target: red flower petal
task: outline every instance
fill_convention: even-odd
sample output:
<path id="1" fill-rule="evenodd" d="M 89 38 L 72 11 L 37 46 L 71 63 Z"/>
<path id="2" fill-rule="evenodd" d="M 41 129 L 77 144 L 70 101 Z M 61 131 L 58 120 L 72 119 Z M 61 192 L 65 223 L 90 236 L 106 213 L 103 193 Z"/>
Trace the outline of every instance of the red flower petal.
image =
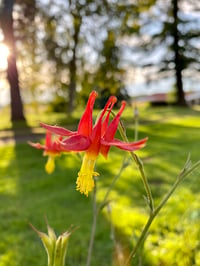
<path id="1" fill-rule="evenodd" d="M 108 112 L 105 118 L 102 123 L 101 130 L 101 136 L 104 136 L 105 133 L 109 122 L 109 119 L 110 113 L 113 107 L 117 100 L 118 99 L 114 96 L 111 96 L 110 99 L 111 102 L 110 103 L 108 102 L 110 104 L 106 110 L 109 108 Z M 106 109 L 106 106 L 105 107 Z"/>
<path id="2" fill-rule="evenodd" d="M 115 103 L 116 103 L 117 99 L 115 96 L 110 96 L 101 114 L 98 120 L 98 121 L 102 121 L 104 115 L 109 108 L 113 109 L 112 108 Z"/>
<path id="3" fill-rule="evenodd" d="M 98 122 L 94 127 L 92 131 L 92 133 L 90 137 L 91 143 L 87 151 L 88 153 L 93 154 L 94 157 L 98 156 L 100 150 L 101 142 L 100 144 L 101 136 L 101 124 L 98 120 Z"/>
<path id="4" fill-rule="evenodd" d="M 117 100 L 115 96 L 111 96 L 108 100 L 96 123 L 93 128 L 91 134 L 90 133 L 91 144 L 88 150 L 87 151 L 88 153 L 93 155 L 94 157 L 98 156 L 100 149 L 101 145 L 100 141 L 102 136 L 102 130 L 105 131 L 107 125 L 106 123 L 108 123 L 108 118 L 110 117 L 104 119 L 105 122 L 105 124 L 102 129 L 102 120 L 104 116 L 104 115 L 108 109 L 109 108 L 113 107 L 114 104 Z"/>
<path id="5" fill-rule="evenodd" d="M 74 132 L 58 126 L 53 126 L 42 123 L 40 123 L 40 125 L 51 132 L 56 134 L 58 135 L 67 136 L 71 136 L 77 134 L 77 132 Z"/>
<path id="6" fill-rule="evenodd" d="M 111 122 L 107 128 L 105 133 L 103 137 L 104 140 L 108 142 L 111 142 L 114 138 L 115 134 L 117 130 L 120 119 L 120 117 L 126 105 L 126 102 L 124 101 L 122 101 L 122 103 L 121 107 L 119 111 L 112 121 Z M 110 148 L 110 145 L 106 145 L 106 147 L 103 143 L 101 146 L 101 151 L 102 155 L 106 158 Z"/>
<path id="7" fill-rule="evenodd" d="M 28 144 L 35 148 L 40 149 L 45 149 L 46 147 L 46 146 L 39 143 L 34 143 L 29 141 Z"/>
<path id="8" fill-rule="evenodd" d="M 85 111 L 82 116 L 79 123 L 78 128 L 78 133 L 85 136 L 89 137 L 91 135 L 93 122 L 92 119 L 93 105 L 94 107 L 95 100 L 97 96 L 98 95 L 96 91 L 92 91 L 89 97 Z"/>
<path id="9" fill-rule="evenodd" d="M 52 143 L 52 133 L 49 131 L 46 132 L 45 142 L 45 146 L 47 147 L 51 147 Z"/>
<path id="10" fill-rule="evenodd" d="M 88 154 L 93 154 L 91 155 L 95 157 L 98 156 L 101 146 L 101 142 L 102 132 L 103 130 L 103 135 L 106 129 L 109 118 L 109 113 L 106 117 L 102 123 L 102 120 L 106 112 L 109 108 L 112 108 L 117 99 L 115 96 L 111 96 L 108 100 L 96 123 L 93 128 L 90 136 L 91 142 L 91 144 L 88 150 L 87 151 Z M 102 124 L 103 122 L 103 126 Z"/>
<path id="11" fill-rule="evenodd" d="M 122 101 L 122 103 L 121 107 L 119 111 L 112 121 L 111 122 L 107 128 L 106 132 L 105 133 L 105 137 L 104 135 L 105 140 L 110 141 L 114 138 L 116 132 L 120 119 L 120 117 L 126 105 L 126 102 L 124 101 Z"/>
<path id="12" fill-rule="evenodd" d="M 101 152 L 104 157 L 107 157 L 107 150 L 111 147 L 109 146 L 114 146 L 120 149 L 128 151 L 134 151 L 144 147 L 148 139 L 149 138 L 144 138 L 144 139 L 134 142 L 124 142 L 117 139 L 115 139 L 112 141 L 108 141 L 103 139 L 102 138 L 101 143 L 103 146 L 101 148 Z"/>
<path id="13" fill-rule="evenodd" d="M 82 135 L 77 134 L 64 140 L 60 143 L 63 149 L 63 150 L 68 151 L 82 151 L 87 150 L 91 142 L 89 138 Z"/>

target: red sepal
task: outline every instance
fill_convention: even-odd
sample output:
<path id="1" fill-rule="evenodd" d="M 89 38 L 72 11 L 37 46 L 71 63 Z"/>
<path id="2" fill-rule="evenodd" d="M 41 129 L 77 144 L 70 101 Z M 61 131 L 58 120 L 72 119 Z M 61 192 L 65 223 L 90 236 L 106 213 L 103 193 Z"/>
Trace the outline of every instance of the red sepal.
<path id="1" fill-rule="evenodd" d="M 95 100 L 97 96 L 98 95 L 96 91 L 92 91 L 89 97 L 86 108 L 80 120 L 78 127 L 78 133 L 88 137 L 91 135 L 92 131 L 93 122 L 92 119 L 92 114 L 95 101 Z"/>
<path id="2" fill-rule="evenodd" d="M 45 149 L 46 148 L 45 145 L 43 145 L 39 143 L 34 143 L 29 141 L 28 144 L 33 147 L 39 149 Z"/>
<path id="3" fill-rule="evenodd" d="M 61 146 L 64 151 L 74 151 L 78 152 L 79 151 L 83 151 L 87 150 L 91 143 L 91 140 L 89 138 L 82 135 L 77 134 L 77 135 L 72 136 L 66 139 L 61 142 L 60 141 Z"/>
<path id="4" fill-rule="evenodd" d="M 55 134 L 63 136 L 72 136 L 78 133 L 76 131 L 74 132 L 58 126 L 54 126 L 48 125 L 44 123 L 40 123 L 41 126 L 46 129 Z"/>
<path id="5" fill-rule="evenodd" d="M 105 157 L 107 157 L 107 149 L 111 147 L 109 146 L 114 146 L 120 149 L 128 151 L 134 151 L 144 147 L 148 139 L 149 138 L 144 138 L 144 139 L 134 142 L 124 142 L 117 139 L 111 140 L 113 141 L 108 141 L 103 139 L 102 138 L 101 143 L 103 146 L 101 148 L 101 154 Z"/>

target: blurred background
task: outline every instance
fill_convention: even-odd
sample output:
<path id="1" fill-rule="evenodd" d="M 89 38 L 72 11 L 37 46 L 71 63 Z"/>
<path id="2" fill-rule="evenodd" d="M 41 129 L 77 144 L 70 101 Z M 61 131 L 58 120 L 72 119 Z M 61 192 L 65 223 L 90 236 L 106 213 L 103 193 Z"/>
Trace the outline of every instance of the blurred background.
<path id="1" fill-rule="evenodd" d="M 200 44 L 200 2 L 193 0 L 131 0 L 124 1 L 104 0 L 58 0 L 22 1 L 0 0 L 0 107 L 11 105 L 11 120 L 25 120 L 24 105 L 28 105 L 37 109 L 41 105 L 51 105 L 51 109 L 55 111 L 64 111 L 70 115 L 78 104 L 85 103 L 90 91 L 94 89 L 100 93 L 101 97 L 98 103 L 100 108 L 111 93 L 121 98 L 143 101 L 149 101 L 159 104 L 166 104 L 171 103 L 183 106 L 190 104 L 199 103 L 200 94 L 199 79 L 200 62 L 199 58 Z"/>
<path id="2" fill-rule="evenodd" d="M 94 89 L 99 93 L 95 103 L 94 118 L 112 93 L 118 97 L 118 109 L 122 98 L 128 102 L 122 116 L 129 141 L 148 137 L 147 146 L 136 152 L 144 164 L 156 207 L 172 185 L 183 168 L 189 152 L 193 163 L 199 160 L 200 124 L 200 1 L 196 0 L 14 0 L 0 0 L 0 266 L 45 266 L 47 260 L 40 240 L 29 226 L 31 222 L 38 230 L 46 232 L 46 226 L 43 216 L 47 216 L 49 223 L 59 234 L 65 231 L 72 224 L 80 228 L 71 236 L 67 259 L 68 265 L 83 266 L 86 261 L 92 221 L 92 194 L 87 198 L 76 191 L 76 179 L 81 163 L 81 157 L 71 153 L 56 158 L 56 171 L 51 175 L 46 174 L 44 168 L 47 158 L 42 156 L 42 151 L 29 146 L 26 140 L 44 143 L 45 130 L 39 126 L 39 122 L 61 125 L 71 130 L 76 130 L 90 92 Z M 129 155 L 112 147 L 107 161 L 99 155 L 96 166 L 99 173 L 97 196 L 97 205 L 101 204 L 114 177 L 120 177 L 109 196 L 109 209 L 104 208 L 99 216 L 91 265 L 100 266 L 104 265 L 123 266 L 136 242 L 148 218 L 149 210 L 144 199 L 145 192 L 137 166 L 129 162 Z M 128 265 L 159 266 L 200 266 L 200 260 L 200 191 L 199 169 L 196 169 L 178 188 L 152 225 L 150 232 L 136 259 Z M 121 171 L 123 165 L 127 166 Z"/>

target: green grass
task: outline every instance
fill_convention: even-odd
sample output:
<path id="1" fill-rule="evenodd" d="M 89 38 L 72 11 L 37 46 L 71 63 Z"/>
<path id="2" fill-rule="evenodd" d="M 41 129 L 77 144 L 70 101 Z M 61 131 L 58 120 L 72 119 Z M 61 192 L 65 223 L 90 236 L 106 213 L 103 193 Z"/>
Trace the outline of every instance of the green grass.
<path id="1" fill-rule="evenodd" d="M 92 199 L 91 195 L 87 198 L 75 190 L 75 182 L 81 163 L 80 159 L 72 153 L 56 159 L 56 171 L 51 175 L 47 175 L 44 170 L 46 158 L 42 156 L 42 152 L 34 149 L 26 144 L 9 145 L 0 147 L 0 266 L 46 266 L 46 255 L 39 238 L 29 225 L 31 222 L 38 230 L 46 232 L 46 228 L 44 216 L 46 215 L 50 224 L 55 230 L 59 234 L 68 229 L 72 223 L 80 228 L 71 235 L 67 256 L 67 265 L 81 266 L 86 264 L 87 251 L 90 234 L 92 218 Z M 139 138 L 149 137 L 147 147 L 136 153 L 142 158 L 151 187 L 153 196 L 156 204 L 160 201 L 175 180 L 185 162 L 189 151 L 193 162 L 200 159 L 199 145 L 200 139 L 200 111 L 174 107 L 156 108 L 140 108 Z M 143 265 L 176 265 L 181 266 L 200 265 L 200 248 L 199 243 L 200 231 L 199 227 L 200 217 L 199 201 L 200 197 L 200 170 L 198 169 L 184 181 L 163 209 L 152 226 L 143 251 Z M 110 215 L 105 208 L 99 217 L 92 266 L 108 266 L 112 265 L 114 246 L 110 236 L 110 229 L 112 223 L 115 227 L 116 237 L 120 245 L 124 247 L 123 251 L 125 255 L 129 252 L 140 232 L 148 216 L 148 211 L 143 197 L 145 193 L 139 173 L 135 165 L 131 163 L 123 172 L 116 184 L 110 196 L 112 211 Z M 99 157 L 96 167 L 100 175 L 98 183 L 98 201 L 100 202 L 113 178 L 118 172 L 126 152 L 112 148 L 107 161 Z M 64 114 L 54 114 L 50 116 L 44 113 L 39 116 L 41 121 L 56 124 L 69 124 L 70 128 L 75 128 L 80 114 L 76 112 L 74 119 L 66 119 Z M 123 120 L 127 130 L 127 135 L 130 140 L 134 140 L 134 121 L 131 108 L 127 108 L 123 115 Z M 38 122 L 38 115 L 30 114 L 28 118 L 28 124 L 35 127 Z M 0 129 L 11 128 L 4 116 Z"/>

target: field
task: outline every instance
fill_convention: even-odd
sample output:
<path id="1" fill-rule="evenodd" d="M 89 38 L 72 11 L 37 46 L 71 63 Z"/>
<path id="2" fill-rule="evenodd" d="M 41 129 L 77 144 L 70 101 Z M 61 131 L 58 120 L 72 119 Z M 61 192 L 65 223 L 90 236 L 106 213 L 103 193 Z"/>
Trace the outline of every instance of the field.
<path id="1" fill-rule="evenodd" d="M 63 155 L 56 160 L 56 170 L 52 175 L 47 175 L 44 170 L 46 158 L 42 156 L 42 151 L 34 149 L 26 143 L 20 142 L 15 145 L 11 143 L 0 146 L 0 266 L 47 266 L 47 258 L 41 242 L 37 235 L 31 228 L 29 224 L 33 224 L 38 230 L 46 232 L 46 225 L 44 216 L 46 216 L 50 225 L 54 228 L 57 234 L 64 232 L 72 225 L 79 228 L 71 235 L 67 255 L 67 265 L 81 266 L 86 264 L 87 253 L 92 221 L 92 193 L 88 198 L 80 194 L 76 189 L 75 181 L 81 164 L 80 157 L 74 154 Z M 112 147 L 107 160 L 99 156 L 96 166 L 100 176 L 97 182 L 97 198 L 100 203 L 113 179 L 119 173 L 122 162 L 127 161 L 127 166 L 120 175 L 109 197 L 109 209 L 105 207 L 98 217 L 98 221 L 92 260 L 92 265 L 97 266 L 121 265 L 115 261 L 121 256 L 128 256 L 148 217 L 148 210 L 144 198 L 145 193 L 139 172 L 135 164 L 129 160 L 129 154 Z M 156 206 L 174 183 L 184 164 L 190 152 L 192 163 L 200 160 L 200 111 L 196 109 L 191 109 L 171 107 L 141 107 L 139 116 L 138 133 L 139 139 L 148 136 L 148 142 L 145 148 L 137 152 L 144 164 L 145 171 L 150 184 Z M 172 265 L 183 266 L 200 265 L 200 246 L 199 242 L 200 234 L 200 210 L 199 206 L 200 196 L 200 169 L 197 169 L 183 181 L 153 223 L 139 258 L 141 265 L 161 265 L 168 266 Z M 63 125 L 71 129 L 76 128 L 81 112 L 77 111 L 73 117 L 67 119 L 64 114 L 59 114 L 36 113 L 27 115 L 29 127 L 38 126 L 38 116 L 41 122 Z M 126 133 L 129 140 L 133 142 L 135 133 L 135 126 L 133 111 L 130 107 L 123 113 L 122 120 L 126 128 Z M 0 128 L 6 135 L 11 126 L 3 113 Z M 24 125 L 16 125 L 16 132 L 30 132 L 26 129 L 22 130 Z M 139 265 L 132 261 L 132 265 Z"/>

